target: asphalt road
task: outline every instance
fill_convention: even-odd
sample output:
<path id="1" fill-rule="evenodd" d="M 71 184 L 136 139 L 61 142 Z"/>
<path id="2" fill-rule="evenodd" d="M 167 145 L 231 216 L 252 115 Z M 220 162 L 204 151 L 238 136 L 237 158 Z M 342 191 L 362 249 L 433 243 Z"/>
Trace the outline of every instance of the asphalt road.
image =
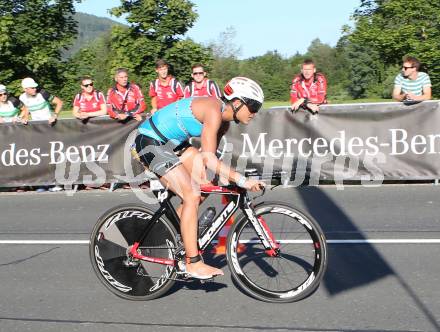
<path id="1" fill-rule="evenodd" d="M 265 194 L 264 200 L 281 200 L 292 203 L 309 212 L 319 221 L 329 240 L 329 265 L 324 281 L 316 293 L 303 301 L 287 304 L 271 304 L 257 301 L 240 292 L 232 283 L 223 257 L 215 257 L 216 263 L 226 271 L 225 276 L 203 285 L 198 283 L 178 284 L 165 297 L 149 302 L 133 302 L 120 299 L 106 290 L 95 277 L 89 262 L 87 244 L 6 244 L 6 240 L 85 240 L 97 218 L 107 209 L 121 203 L 136 202 L 137 198 L 129 191 L 104 192 L 100 191 L 82 192 L 69 196 L 64 193 L 46 193 L 0 194 L 0 331 L 183 331 L 378 331 L 440 331 L 440 244 L 425 241 L 440 239 L 440 187 L 431 185 L 388 185 L 377 188 L 345 187 L 343 191 L 331 186 L 300 188 L 278 188 Z M 347 243 L 346 240 L 356 240 L 361 243 Z M 400 243 L 382 243 L 391 240 Z"/>

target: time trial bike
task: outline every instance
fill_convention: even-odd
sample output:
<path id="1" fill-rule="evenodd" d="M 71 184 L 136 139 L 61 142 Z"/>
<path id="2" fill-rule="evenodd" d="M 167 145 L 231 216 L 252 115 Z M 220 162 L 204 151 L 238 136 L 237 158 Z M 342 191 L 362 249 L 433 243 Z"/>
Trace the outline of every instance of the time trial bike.
<path id="1" fill-rule="evenodd" d="M 300 300 L 310 295 L 318 288 L 327 266 L 327 249 L 325 236 L 317 222 L 305 213 L 290 205 L 280 202 L 263 202 L 256 204 L 246 190 L 235 185 L 221 186 L 210 185 L 201 187 L 201 193 L 223 195 L 228 199 L 223 208 L 198 236 L 198 249 L 203 253 L 229 219 L 236 214 L 227 236 L 226 259 L 233 279 L 244 292 L 257 299 L 269 302 L 291 302 Z M 173 193 L 162 186 L 157 178 L 150 180 L 150 187 L 159 202 L 159 208 L 153 211 L 149 206 L 138 204 L 124 204 L 111 209 L 103 214 L 96 223 L 91 234 L 89 251 L 92 266 L 99 279 L 108 290 L 120 297 L 131 300 L 150 300 L 164 295 L 173 285 L 175 281 L 188 281 L 188 276 L 185 272 L 185 252 L 180 235 L 179 218 L 171 201 Z M 247 172 L 245 176 L 265 176 Z"/>

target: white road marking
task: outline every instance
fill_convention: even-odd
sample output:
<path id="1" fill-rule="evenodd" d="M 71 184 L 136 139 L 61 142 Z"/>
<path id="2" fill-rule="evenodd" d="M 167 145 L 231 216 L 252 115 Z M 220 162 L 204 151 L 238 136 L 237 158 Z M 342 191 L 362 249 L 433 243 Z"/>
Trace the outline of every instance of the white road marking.
<path id="1" fill-rule="evenodd" d="M 0 244 L 89 244 L 89 240 L 0 240 Z"/>
<path id="2" fill-rule="evenodd" d="M 327 240 L 327 244 L 440 244 L 440 239 L 332 239 Z M 0 244 L 46 244 L 50 245 L 51 244 L 80 245 L 89 244 L 89 240 L 0 240 Z M 311 240 L 281 240 L 280 243 L 285 244 L 298 244 L 311 243 Z M 259 240 L 244 240 L 240 243 L 259 243 Z M 217 241 L 213 241 L 214 245 Z"/>
<path id="3" fill-rule="evenodd" d="M 440 243 L 440 239 L 332 239 L 328 239 L 326 244 L 430 244 L 434 243 L 435 244 Z M 299 244 L 312 243 L 312 240 L 280 240 L 279 243 L 286 244 Z M 239 241 L 242 243 L 258 243 L 258 240 L 246 240 L 244 241 Z"/>
<path id="4" fill-rule="evenodd" d="M 332 244 L 387 244 L 436 244 L 440 243 L 440 239 L 354 239 L 350 240 L 349 239 L 345 240 L 327 240 L 327 243 Z"/>

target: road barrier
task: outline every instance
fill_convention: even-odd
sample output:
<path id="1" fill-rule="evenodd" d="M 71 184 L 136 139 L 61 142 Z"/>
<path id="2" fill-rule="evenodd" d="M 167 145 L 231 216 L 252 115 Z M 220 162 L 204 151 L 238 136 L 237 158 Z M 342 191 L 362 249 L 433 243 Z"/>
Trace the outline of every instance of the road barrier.
<path id="1" fill-rule="evenodd" d="M 288 108 L 282 107 L 260 111 L 257 117 L 247 126 L 231 124 L 230 129 L 220 142 L 218 152 L 224 162 L 241 170 L 255 167 L 266 174 L 277 169 L 285 172 L 284 184 L 301 185 L 305 179 L 312 185 L 325 181 L 333 181 L 337 185 L 349 181 L 357 181 L 370 185 L 380 184 L 384 181 L 433 180 L 440 178 L 440 101 L 429 101 L 416 104 L 384 103 L 323 105 L 319 114 L 312 114 L 304 110 L 292 113 Z M 142 166 L 132 160 L 129 148 L 134 139 L 138 122 L 133 120 L 123 123 L 102 116 L 85 122 L 75 119 L 61 119 L 53 126 L 41 121 L 32 122 L 27 125 L 17 124 L 0 124 L 0 187 L 58 184 L 68 186 L 79 184 L 99 186 L 105 183 L 140 181 Z"/>

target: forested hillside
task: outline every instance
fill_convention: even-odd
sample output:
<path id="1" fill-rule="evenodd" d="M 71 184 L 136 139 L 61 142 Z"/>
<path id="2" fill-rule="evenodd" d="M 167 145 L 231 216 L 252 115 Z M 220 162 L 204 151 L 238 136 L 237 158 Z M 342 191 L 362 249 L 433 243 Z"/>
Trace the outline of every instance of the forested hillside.
<path id="1" fill-rule="evenodd" d="M 122 25 L 122 24 L 107 18 L 100 17 L 93 15 L 78 12 L 74 16 L 75 21 L 78 23 L 78 33 L 74 43 L 67 51 L 63 53 L 64 58 L 70 58 L 74 54 L 81 48 L 85 46 L 90 42 L 101 36 L 105 33 L 110 31 L 112 26 L 117 25 Z"/>

